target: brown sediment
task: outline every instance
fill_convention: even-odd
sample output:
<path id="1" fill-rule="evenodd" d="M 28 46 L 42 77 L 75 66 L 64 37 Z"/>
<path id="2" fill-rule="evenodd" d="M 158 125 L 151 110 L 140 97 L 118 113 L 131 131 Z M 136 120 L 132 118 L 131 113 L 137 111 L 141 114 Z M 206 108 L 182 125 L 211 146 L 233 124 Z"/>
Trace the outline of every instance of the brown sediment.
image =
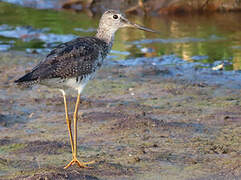
<path id="1" fill-rule="evenodd" d="M 79 137 L 78 141 L 79 149 L 78 153 L 81 160 L 86 161 L 97 160 L 91 169 L 79 169 L 76 165 L 64 171 L 63 167 L 71 160 L 71 149 L 68 139 L 68 131 L 65 122 L 63 101 L 59 92 L 50 90 L 44 87 L 37 86 L 31 90 L 24 91 L 16 88 L 12 82 L 24 72 L 26 62 L 36 61 L 36 57 L 21 53 L 11 52 L 2 54 L 0 58 L 1 68 L 0 85 L 1 89 L 0 102 L 0 113 L 6 123 L 8 118 L 14 123 L 0 125 L 0 179 L 80 179 L 160 179 L 164 178 L 175 179 L 217 179 L 225 177 L 227 179 L 241 179 L 241 164 L 240 160 L 241 144 L 240 128 L 241 122 L 240 106 L 241 104 L 240 89 L 198 82 L 181 80 L 175 77 L 164 78 L 165 74 L 169 72 L 168 68 L 164 71 L 160 71 L 155 68 L 142 67 L 106 66 L 100 71 L 96 79 L 90 82 L 83 93 L 80 109 L 84 114 L 79 118 L 78 129 Z M 73 112 L 76 91 L 67 96 L 67 100 L 70 107 L 70 112 Z M 10 104 L 4 105 L 9 100 Z M 15 58 L 19 60 L 16 64 Z M 7 61 L 8 57 L 12 61 Z"/>

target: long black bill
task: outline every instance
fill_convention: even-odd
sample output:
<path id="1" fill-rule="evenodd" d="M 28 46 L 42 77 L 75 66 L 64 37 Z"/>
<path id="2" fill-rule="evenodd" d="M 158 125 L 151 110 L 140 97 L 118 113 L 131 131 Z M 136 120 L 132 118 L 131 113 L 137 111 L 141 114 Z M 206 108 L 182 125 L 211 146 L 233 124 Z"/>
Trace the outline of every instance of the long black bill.
<path id="1" fill-rule="evenodd" d="M 141 30 L 155 33 L 160 33 L 158 32 L 153 30 L 139 25 L 137 24 L 131 24 L 132 26 L 133 27 Z"/>
<path id="2" fill-rule="evenodd" d="M 154 30 L 141 26 L 137 24 L 134 24 L 128 21 L 130 20 L 127 19 L 122 17 L 121 19 L 123 23 L 126 23 L 124 24 L 128 27 L 131 27 L 145 31 L 149 32 L 158 33 L 159 35 L 160 32 Z"/>

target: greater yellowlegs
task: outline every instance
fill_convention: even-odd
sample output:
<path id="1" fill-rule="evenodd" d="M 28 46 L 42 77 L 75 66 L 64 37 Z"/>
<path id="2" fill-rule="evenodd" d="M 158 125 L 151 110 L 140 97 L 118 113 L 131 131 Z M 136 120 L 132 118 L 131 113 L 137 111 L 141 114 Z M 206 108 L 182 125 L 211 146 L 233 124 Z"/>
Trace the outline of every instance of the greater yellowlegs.
<path id="1" fill-rule="evenodd" d="M 107 10 L 102 16 L 100 20 L 96 35 L 92 37 L 80 37 L 68 42 L 59 45 L 48 54 L 46 58 L 41 61 L 32 71 L 15 81 L 18 85 L 28 87 L 36 84 L 40 84 L 59 89 L 63 95 L 65 108 L 66 118 L 72 150 L 72 161 L 64 168 L 67 168 L 76 163 L 81 167 L 88 167 L 87 165 L 91 164 L 94 162 L 80 162 L 77 158 L 77 125 L 78 111 L 80 100 L 80 94 L 87 83 L 90 80 L 94 77 L 97 71 L 103 63 L 103 61 L 112 48 L 115 33 L 119 28 L 128 27 L 133 27 L 145 31 L 156 32 L 152 30 L 130 22 L 119 11 L 113 10 Z M 69 118 L 65 90 L 68 88 L 72 88 L 78 91 L 73 118 L 74 120 L 74 140 L 72 135 L 71 122 Z"/>

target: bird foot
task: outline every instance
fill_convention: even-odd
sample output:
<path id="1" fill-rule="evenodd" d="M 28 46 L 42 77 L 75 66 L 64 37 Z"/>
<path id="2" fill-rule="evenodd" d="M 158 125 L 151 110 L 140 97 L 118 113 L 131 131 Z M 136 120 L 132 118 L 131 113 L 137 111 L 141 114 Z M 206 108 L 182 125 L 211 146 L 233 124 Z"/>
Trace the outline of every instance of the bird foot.
<path id="1" fill-rule="evenodd" d="M 71 162 L 63 168 L 66 169 L 70 167 L 70 166 L 75 164 L 75 163 L 81 168 L 92 168 L 87 165 L 89 165 L 95 163 L 95 161 L 85 162 L 80 162 L 77 158 L 73 158 Z"/>

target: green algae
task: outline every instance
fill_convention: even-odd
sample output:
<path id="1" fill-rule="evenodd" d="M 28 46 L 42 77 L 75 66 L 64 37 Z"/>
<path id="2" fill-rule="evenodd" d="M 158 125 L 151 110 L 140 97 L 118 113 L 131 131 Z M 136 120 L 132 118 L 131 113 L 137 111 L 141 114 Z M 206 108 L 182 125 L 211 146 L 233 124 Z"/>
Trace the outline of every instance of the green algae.
<path id="1" fill-rule="evenodd" d="M 0 152 L 3 153 L 10 153 L 24 148 L 26 146 L 23 144 L 9 144 L 11 145 L 6 145 L 0 146 Z"/>

